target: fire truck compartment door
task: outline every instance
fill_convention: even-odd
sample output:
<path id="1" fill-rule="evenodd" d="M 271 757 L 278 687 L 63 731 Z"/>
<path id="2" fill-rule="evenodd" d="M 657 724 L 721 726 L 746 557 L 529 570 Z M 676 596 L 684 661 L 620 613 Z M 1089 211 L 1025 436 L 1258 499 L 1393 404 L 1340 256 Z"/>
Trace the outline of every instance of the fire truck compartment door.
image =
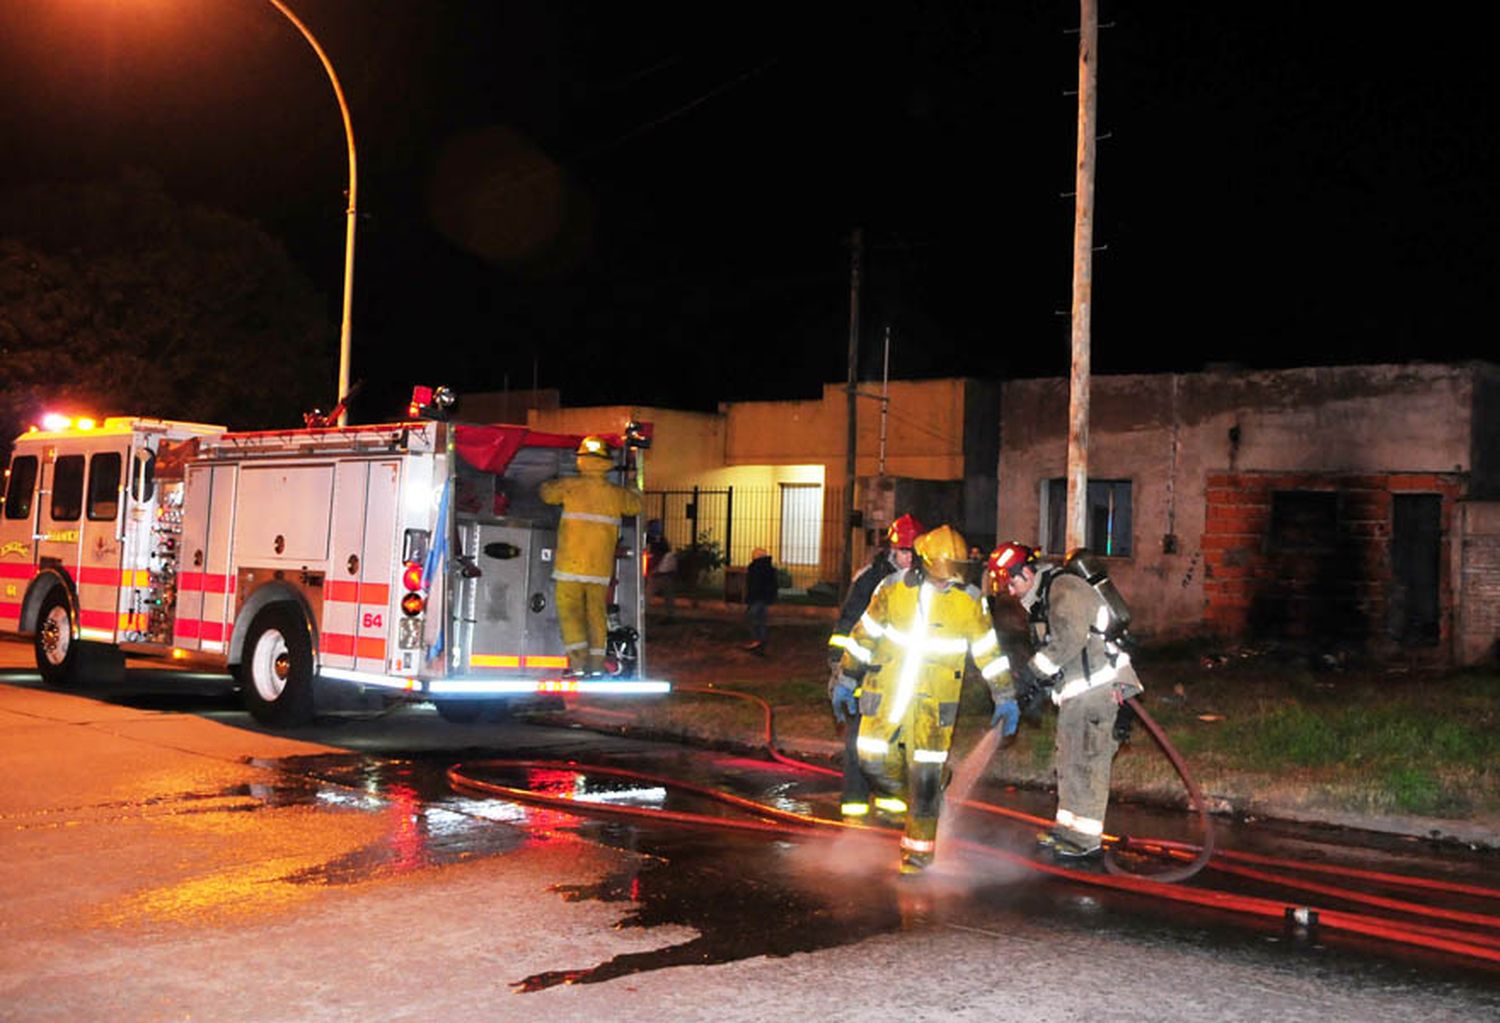
<path id="1" fill-rule="evenodd" d="M 479 673 L 509 673 L 519 669 L 528 674 L 556 672 L 566 667 L 554 603 L 549 560 L 545 563 L 540 559 L 555 546 L 553 531 L 492 522 L 459 520 L 466 551 L 480 573 L 463 581 L 459 613 L 472 638 L 465 645 L 468 662 L 464 669 Z M 485 549 L 512 556 L 496 557 Z"/>
<path id="2" fill-rule="evenodd" d="M 335 466 L 330 464 L 245 466 L 240 471 L 238 504 L 245 510 L 235 530 L 235 551 L 239 564 L 270 565 L 281 563 L 299 567 L 322 562 L 329 557 L 330 523 L 333 501 Z"/>
<path id="3" fill-rule="evenodd" d="M 323 664 L 378 673 L 385 672 L 389 633 L 393 625 L 393 583 L 397 559 L 395 526 L 397 515 L 400 464 L 396 462 L 341 461 L 335 474 L 332 556 L 325 584 L 320 655 Z"/>
<path id="4" fill-rule="evenodd" d="M 181 648 L 223 651 L 231 583 L 229 573 L 230 543 L 235 517 L 236 470 L 234 466 L 189 466 L 186 472 L 183 523 L 177 563 L 177 592 L 173 643 Z"/>

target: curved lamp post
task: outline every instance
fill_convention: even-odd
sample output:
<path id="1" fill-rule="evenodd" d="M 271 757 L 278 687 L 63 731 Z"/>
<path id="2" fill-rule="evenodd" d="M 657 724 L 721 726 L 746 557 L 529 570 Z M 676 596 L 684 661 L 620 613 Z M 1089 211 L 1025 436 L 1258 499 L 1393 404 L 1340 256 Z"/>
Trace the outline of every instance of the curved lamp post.
<path id="1" fill-rule="evenodd" d="M 349 110 L 340 81 L 325 51 L 310 30 L 282 0 L 267 0 L 273 6 L 293 24 L 313 49 L 321 62 L 331 83 L 340 109 L 347 142 L 348 160 L 348 176 L 344 270 L 338 387 L 335 402 L 340 401 L 349 392 L 351 347 L 351 318 L 357 199 L 357 172 L 355 142 Z M 347 425 L 347 411 L 341 408 L 338 419 L 339 425 Z"/>

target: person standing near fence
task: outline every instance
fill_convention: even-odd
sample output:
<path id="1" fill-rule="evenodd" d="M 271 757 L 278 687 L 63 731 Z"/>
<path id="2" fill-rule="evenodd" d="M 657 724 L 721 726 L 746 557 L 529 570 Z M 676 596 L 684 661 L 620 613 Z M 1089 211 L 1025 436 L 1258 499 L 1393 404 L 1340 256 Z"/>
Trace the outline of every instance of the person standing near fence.
<path id="1" fill-rule="evenodd" d="M 776 601 L 778 593 L 777 571 L 768 552 L 763 548 L 756 547 L 752 553 L 752 559 L 747 569 L 746 580 L 747 621 L 751 635 L 751 640 L 744 649 L 760 656 L 765 656 L 768 637 L 768 613 L 770 605 Z"/>
<path id="2" fill-rule="evenodd" d="M 677 555 L 665 538 L 661 520 L 652 518 L 647 527 L 647 550 L 648 556 L 646 585 L 648 598 L 661 598 L 665 609 L 665 621 L 672 622 L 675 608 L 675 587 L 678 564 Z"/>

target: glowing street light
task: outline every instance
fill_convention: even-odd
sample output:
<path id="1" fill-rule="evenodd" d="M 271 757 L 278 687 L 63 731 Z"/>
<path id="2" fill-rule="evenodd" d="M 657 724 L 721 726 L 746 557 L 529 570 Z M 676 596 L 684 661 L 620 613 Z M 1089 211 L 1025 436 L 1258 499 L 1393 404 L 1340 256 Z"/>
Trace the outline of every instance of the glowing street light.
<path id="1" fill-rule="evenodd" d="M 340 81 L 326 53 L 314 35 L 289 7 L 281 0 L 267 0 L 295 26 L 315 52 L 327 73 L 340 109 L 347 142 L 348 160 L 348 176 L 345 251 L 338 388 L 334 401 L 338 401 L 349 393 L 351 348 L 351 320 L 357 198 L 357 172 L 355 142 L 349 110 Z M 347 410 L 340 408 L 338 420 L 339 425 L 347 425 Z"/>

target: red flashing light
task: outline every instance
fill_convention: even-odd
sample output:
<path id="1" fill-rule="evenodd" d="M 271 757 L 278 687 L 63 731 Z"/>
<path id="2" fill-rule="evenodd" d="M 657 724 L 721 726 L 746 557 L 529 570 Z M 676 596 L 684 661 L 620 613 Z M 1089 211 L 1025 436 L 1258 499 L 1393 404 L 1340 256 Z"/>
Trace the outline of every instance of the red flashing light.
<path id="1" fill-rule="evenodd" d="M 415 592 L 422 588 L 422 566 L 416 562 L 409 562 L 405 564 L 402 579 L 403 585 L 408 591 Z"/>

